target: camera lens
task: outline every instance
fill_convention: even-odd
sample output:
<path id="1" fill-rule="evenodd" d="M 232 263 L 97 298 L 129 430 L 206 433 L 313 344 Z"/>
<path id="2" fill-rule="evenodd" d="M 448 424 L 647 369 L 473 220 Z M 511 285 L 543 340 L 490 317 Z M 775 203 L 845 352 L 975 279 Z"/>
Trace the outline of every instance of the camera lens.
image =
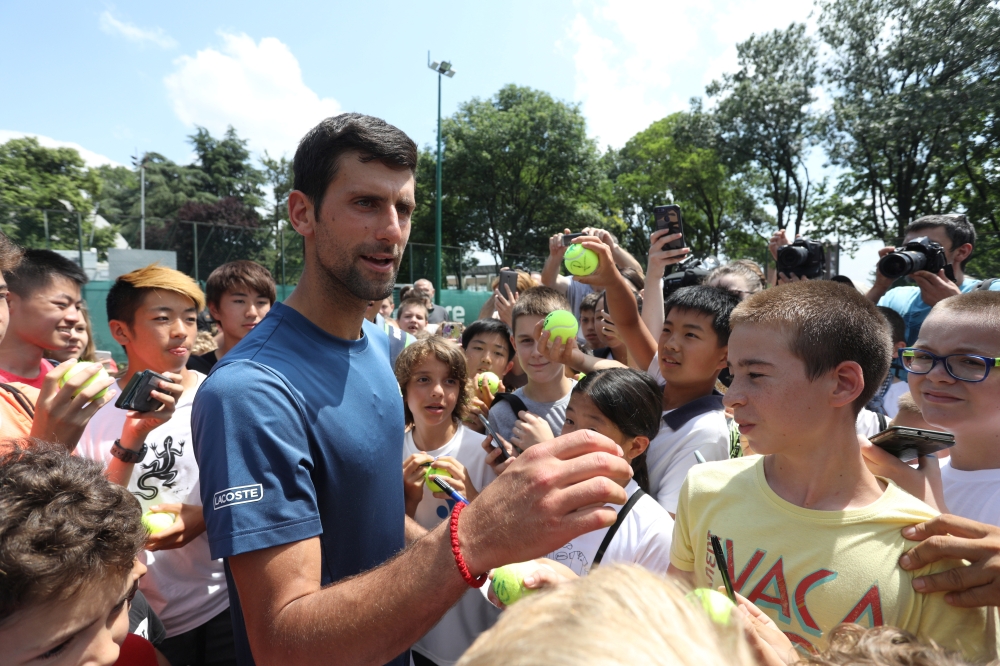
<path id="1" fill-rule="evenodd" d="M 902 252 L 894 252 L 883 257 L 878 264 L 878 269 L 880 273 L 886 277 L 892 279 L 897 279 L 923 269 L 926 263 L 927 259 L 925 254 L 921 252 L 909 251 Z"/>
<path id="2" fill-rule="evenodd" d="M 792 245 L 786 245 L 779 249 L 777 255 L 777 260 L 779 267 L 790 268 L 798 267 L 808 260 L 808 250 L 804 247 Z"/>

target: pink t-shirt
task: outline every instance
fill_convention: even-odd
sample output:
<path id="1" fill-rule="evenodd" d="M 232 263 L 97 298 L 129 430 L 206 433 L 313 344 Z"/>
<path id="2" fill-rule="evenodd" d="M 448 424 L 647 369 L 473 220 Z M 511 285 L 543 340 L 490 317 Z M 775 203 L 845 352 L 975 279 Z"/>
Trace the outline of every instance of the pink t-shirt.
<path id="1" fill-rule="evenodd" d="M 43 358 L 40 363 L 40 370 L 38 376 L 31 379 L 18 376 L 0 369 L 0 382 L 5 383 L 22 383 L 40 390 L 43 382 L 47 373 L 53 369 L 54 365 L 48 360 Z"/>

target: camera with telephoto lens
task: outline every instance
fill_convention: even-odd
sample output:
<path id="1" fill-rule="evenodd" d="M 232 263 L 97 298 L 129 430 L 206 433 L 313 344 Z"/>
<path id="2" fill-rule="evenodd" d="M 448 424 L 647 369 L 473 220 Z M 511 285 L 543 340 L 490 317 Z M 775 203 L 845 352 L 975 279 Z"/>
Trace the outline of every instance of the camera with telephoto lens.
<path id="1" fill-rule="evenodd" d="M 694 257 L 689 257 L 674 266 L 674 271 L 664 277 L 663 282 L 664 300 L 680 288 L 702 284 L 712 270 L 703 264 L 702 260 Z"/>
<path id="2" fill-rule="evenodd" d="M 783 273 L 789 277 L 794 276 L 816 279 L 822 277 L 825 269 L 825 254 L 823 246 L 820 242 L 798 237 L 792 244 L 783 246 L 778 249 L 776 263 L 778 273 Z"/>
<path id="3" fill-rule="evenodd" d="M 921 237 L 913 240 L 880 259 L 878 263 L 878 271 L 887 278 L 897 279 L 922 270 L 937 273 L 948 265 L 943 246 L 925 237 Z"/>

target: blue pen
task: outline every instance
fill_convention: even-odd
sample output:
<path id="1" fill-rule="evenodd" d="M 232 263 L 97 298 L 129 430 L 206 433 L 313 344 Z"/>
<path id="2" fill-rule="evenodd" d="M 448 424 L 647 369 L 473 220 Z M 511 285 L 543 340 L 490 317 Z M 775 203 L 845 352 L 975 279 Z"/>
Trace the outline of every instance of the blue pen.
<path id="1" fill-rule="evenodd" d="M 439 475 L 431 475 L 430 478 L 447 494 L 455 501 L 465 504 L 469 504 L 469 501 L 459 493 L 448 483 L 443 479 L 446 478 Z"/>

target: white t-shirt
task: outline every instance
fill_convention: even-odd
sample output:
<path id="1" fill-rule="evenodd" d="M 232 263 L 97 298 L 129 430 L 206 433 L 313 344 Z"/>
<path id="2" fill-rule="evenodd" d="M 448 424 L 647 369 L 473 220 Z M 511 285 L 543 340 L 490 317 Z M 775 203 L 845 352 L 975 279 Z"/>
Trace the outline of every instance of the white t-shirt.
<path id="1" fill-rule="evenodd" d="M 441 666 L 454 665 L 476 638 L 494 624 L 501 612 L 489 603 L 477 590 L 469 589 L 459 600 L 424 637 L 413 646 L 414 650 Z M 475 488 L 480 491 L 497 477 L 485 460 L 487 453 L 480 446 L 486 437 L 460 424 L 457 433 L 449 442 L 439 449 L 423 452 L 435 458 L 446 456 L 454 458 L 465 467 Z M 425 484 L 423 497 L 416 511 L 415 521 L 425 528 L 432 529 L 450 517 L 455 501 L 437 499 Z M 418 451 L 411 431 L 404 434 L 403 461 Z"/>
<path id="2" fill-rule="evenodd" d="M 667 572 L 674 520 L 650 495 L 639 498 L 625 518 L 609 544 L 601 561 L 601 565 L 616 563 L 641 565 L 652 572 L 663 575 Z M 548 558 L 567 566 L 580 576 L 588 575 L 598 549 L 610 528 L 604 528 L 580 536 L 559 549 L 547 555 Z M 629 497 L 639 489 L 638 484 L 632 479 L 625 489 Z M 607 504 L 619 511 L 622 506 Z"/>
<path id="3" fill-rule="evenodd" d="M 150 605 L 162 621 L 169 638 L 199 627 L 230 606 L 222 560 L 211 560 L 207 533 L 203 533 L 181 548 L 143 553 L 148 571 L 139 584 Z M 193 371 L 197 379 L 197 386 L 183 393 L 170 420 L 153 430 L 146 438 L 148 449 L 144 461 L 135 465 L 128 488 L 139 501 L 143 511 L 154 505 L 166 503 L 201 505 L 199 471 L 192 444 L 191 417 L 194 397 L 206 375 Z M 96 413 L 87 426 L 76 449 L 78 455 L 107 464 L 111 459 L 110 450 L 113 442 L 120 437 L 127 412 L 109 403 Z"/>
<path id="4" fill-rule="evenodd" d="M 666 383 L 661 372 L 658 359 L 658 352 L 653 357 L 652 361 L 646 373 L 657 382 L 662 388 Z"/>
<path id="5" fill-rule="evenodd" d="M 698 462 L 694 455 L 694 451 L 699 451 L 706 461 L 728 460 L 730 449 L 730 431 L 719 394 L 697 399 L 677 409 L 663 412 L 664 420 L 657 435 L 650 443 L 647 453 L 647 463 L 651 493 L 662 507 L 672 514 L 676 513 L 680 491 L 689 470 Z M 673 420 L 669 417 L 675 412 L 679 413 Z"/>
<path id="6" fill-rule="evenodd" d="M 909 387 L 907 382 L 903 381 L 895 381 L 889 388 L 883 400 L 883 406 L 889 419 L 895 418 L 899 411 L 899 398 L 904 394 L 909 392 Z"/>
<path id="7" fill-rule="evenodd" d="M 1000 527 L 1000 469 L 990 469 L 970 471 L 957 470 L 952 468 L 950 457 L 940 463 L 941 475 L 945 501 L 950 513 L 983 523 Z"/>
<path id="8" fill-rule="evenodd" d="M 879 416 L 877 413 L 866 408 L 862 408 L 856 419 L 856 430 L 857 434 L 870 438 L 883 430 L 880 423 Z M 885 417 L 886 427 L 888 427 L 889 417 Z"/>

